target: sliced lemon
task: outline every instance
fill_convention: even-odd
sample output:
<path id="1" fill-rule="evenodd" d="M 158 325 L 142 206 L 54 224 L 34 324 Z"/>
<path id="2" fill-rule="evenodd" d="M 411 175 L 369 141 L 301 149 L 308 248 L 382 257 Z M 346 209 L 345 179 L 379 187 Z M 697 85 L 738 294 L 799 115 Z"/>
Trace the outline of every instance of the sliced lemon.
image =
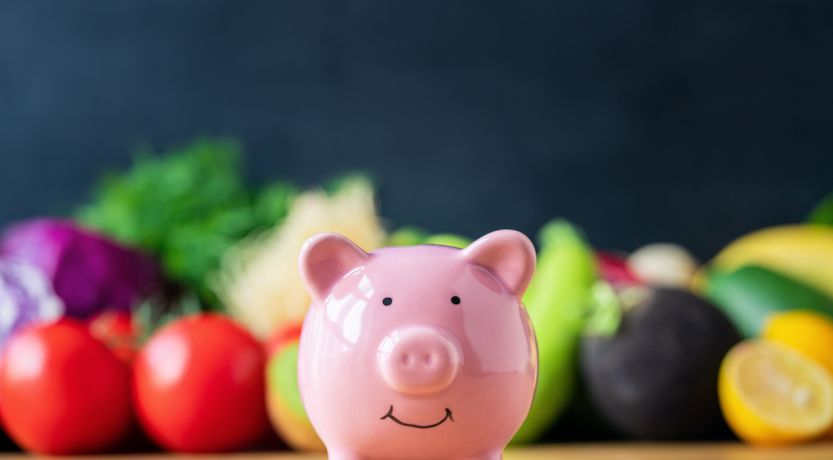
<path id="1" fill-rule="evenodd" d="M 779 445 L 790 444 L 818 437 L 833 425 L 833 377 L 822 367 L 791 348 L 781 344 L 762 340 L 744 342 L 734 347 L 726 356 L 721 367 L 719 381 L 719 393 L 722 410 L 729 425 L 739 437 L 749 443 L 761 445 Z"/>

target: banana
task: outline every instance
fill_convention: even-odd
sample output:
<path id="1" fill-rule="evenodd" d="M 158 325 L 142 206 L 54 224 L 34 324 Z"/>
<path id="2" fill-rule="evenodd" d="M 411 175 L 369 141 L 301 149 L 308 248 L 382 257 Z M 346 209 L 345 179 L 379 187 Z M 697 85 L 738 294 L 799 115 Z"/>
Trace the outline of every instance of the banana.
<path id="1" fill-rule="evenodd" d="M 736 240 L 723 249 L 711 262 L 711 267 L 721 270 L 732 271 L 744 265 L 754 264 L 775 270 L 812 286 L 828 295 L 833 297 L 833 227 L 817 225 L 788 225 L 768 228 L 753 232 Z"/>

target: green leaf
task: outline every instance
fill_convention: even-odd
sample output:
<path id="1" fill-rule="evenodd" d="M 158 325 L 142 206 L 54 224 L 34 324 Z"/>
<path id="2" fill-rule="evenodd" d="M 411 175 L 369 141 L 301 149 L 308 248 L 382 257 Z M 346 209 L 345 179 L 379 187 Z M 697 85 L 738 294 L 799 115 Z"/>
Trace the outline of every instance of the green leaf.
<path id="1" fill-rule="evenodd" d="M 592 288 L 590 302 L 591 308 L 589 317 L 586 323 L 584 333 L 591 335 L 611 336 L 615 334 L 619 327 L 622 317 L 622 306 L 618 296 L 612 286 L 606 282 L 598 280 Z"/>
<path id="2" fill-rule="evenodd" d="M 367 182 L 372 188 L 374 181 L 372 175 L 366 172 L 357 171 L 353 171 L 342 174 L 331 179 L 324 184 L 323 188 L 327 194 L 331 195 L 335 194 L 346 185 L 356 182 Z"/>
<path id="3" fill-rule="evenodd" d="M 391 246 L 411 246 L 423 244 L 427 237 L 427 233 L 423 229 L 413 226 L 404 226 L 399 228 L 388 236 L 388 239 L 386 245 Z"/>
<path id="4" fill-rule="evenodd" d="M 284 182 L 270 184 L 257 193 L 247 189 L 240 167 L 240 148 L 235 142 L 227 140 L 200 139 L 185 147 L 159 155 L 146 151 L 140 153 L 129 171 L 119 174 L 109 174 L 99 185 L 92 203 L 78 211 L 77 218 L 81 223 L 126 244 L 142 248 L 158 257 L 168 277 L 185 285 L 198 294 L 205 304 L 215 309 L 219 307 L 219 302 L 209 286 L 212 275 L 218 270 L 222 256 L 230 246 L 251 233 L 271 227 L 282 221 L 295 194 L 295 188 Z"/>
<path id="5" fill-rule="evenodd" d="M 816 224 L 829 225 L 833 226 L 833 193 L 828 195 L 819 203 L 816 206 L 810 214 L 808 218 L 808 222 Z"/>

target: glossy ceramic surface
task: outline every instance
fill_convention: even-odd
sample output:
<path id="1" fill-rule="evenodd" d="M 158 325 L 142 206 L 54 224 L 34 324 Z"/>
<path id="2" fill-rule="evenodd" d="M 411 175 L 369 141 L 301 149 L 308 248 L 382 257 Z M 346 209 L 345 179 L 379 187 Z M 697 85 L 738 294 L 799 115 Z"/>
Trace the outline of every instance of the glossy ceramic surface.
<path id="1" fill-rule="evenodd" d="M 411 459 L 498 458 L 526 416 L 533 397 L 537 370 L 536 342 L 528 315 L 519 301 L 534 271 L 535 255 L 531 242 L 519 232 L 503 230 L 485 236 L 463 250 L 440 246 L 385 248 L 368 254 L 338 234 L 319 235 L 306 243 L 300 259 L 301 272 L 314 300 L 303 327 L 299 355 L 299 382 L 304 405 L 316 430 L 326 445 L 331 459 Z"/>

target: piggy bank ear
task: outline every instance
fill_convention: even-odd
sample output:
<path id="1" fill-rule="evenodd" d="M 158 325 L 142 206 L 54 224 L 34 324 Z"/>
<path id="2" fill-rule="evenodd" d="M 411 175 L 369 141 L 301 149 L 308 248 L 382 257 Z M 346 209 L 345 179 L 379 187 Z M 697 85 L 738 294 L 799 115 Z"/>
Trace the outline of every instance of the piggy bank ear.
<path id="1" fill-rule="evenodd" d="M 500 230 L 488 234 L 473 242 L 462 251 L 464 256 L 471 263 L 485 268 L 499 279 L 509 291 L 519 299 L 522 297 L 530 281 L 535 269 L 536 257 L 534 246 L 524 234 L 513 230 Z"/>
<path id="2" fill-rule="evenodd" d="M 360 265 L 364 264 L 369 255 L 350 240 L 340 234 L 329 233 L 317 235 L 306 241 L 300 253 L 299 262 L 300 273 L 303 281 L 314 300 L 318 302 L 326 298 L 333 287 L 343 276 Z"/>

